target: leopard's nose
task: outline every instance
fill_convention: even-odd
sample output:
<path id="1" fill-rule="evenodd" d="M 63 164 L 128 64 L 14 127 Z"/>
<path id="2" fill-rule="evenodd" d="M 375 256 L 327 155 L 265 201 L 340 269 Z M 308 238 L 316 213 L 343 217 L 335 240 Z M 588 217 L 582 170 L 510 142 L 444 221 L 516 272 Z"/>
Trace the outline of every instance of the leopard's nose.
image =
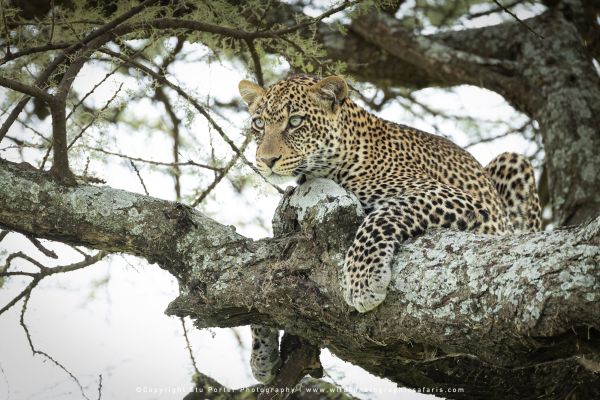
<path id="1" fill-rule="evenodd" d="M 265 163 L 269 168 L 272 168 L 276 162 L 280 159 L 281 159 L 281 156 L 277 156 L 279 157 L 261 158 L 261 161 Z"/>

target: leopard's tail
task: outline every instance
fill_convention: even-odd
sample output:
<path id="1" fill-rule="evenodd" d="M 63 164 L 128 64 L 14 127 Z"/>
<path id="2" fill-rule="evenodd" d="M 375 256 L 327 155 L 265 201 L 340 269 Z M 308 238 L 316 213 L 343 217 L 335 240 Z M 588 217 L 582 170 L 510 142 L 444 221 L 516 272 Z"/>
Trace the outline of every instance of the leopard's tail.
<path id="1" fill-rule="evenodd" d="M 492 181 L 500 197 L 515 233 L 535 232 L 541 230 L 541 212 L 534 174 L 533 168 L 530 162 L 523 156 L 519 154 L 506 152 L 499 155 L 486 166 L 485 169 Z"/>

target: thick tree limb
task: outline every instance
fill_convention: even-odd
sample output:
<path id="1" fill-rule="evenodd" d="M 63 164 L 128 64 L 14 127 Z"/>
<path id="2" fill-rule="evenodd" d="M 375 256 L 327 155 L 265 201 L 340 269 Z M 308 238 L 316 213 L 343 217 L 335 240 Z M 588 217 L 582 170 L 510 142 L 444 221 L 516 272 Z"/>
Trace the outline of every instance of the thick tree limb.
<path id="1" fill-rule="evenodd" d="M 384 15 L 372 13 L 363 16 L 352 23 L 351 29 L 372 44 L 384 50 L 398 59 L 424 71 L 435 80 L 441 82 L 467 84 L 485 87 L 505 95 L 516 90 L 513 86 L 519 82 L 512 78 L 516 65 L 512 61 L 494 56 L 481 55 L 476 52 L 462 50 L 463 45 L 455 47 L 455 38 L 449 35 L 439 36 L 414 35 L 402 27 L 397 20 Z M 467 33 L 473 34 L 482 31 L 474 28 L 473 32 L 461 32 L 462 37 L 469 40 Z"/>
<path id="2" fill-rule="evenodd" d="M 128 252 L 156 262 L 179 278 L 183 294 L 169 306 L 168 314 L 193 316 L 198 327 L 243 325 L 251 322 L 274 325 L 331 351 L 343 359 L 408 387 L 464 388 L 464 394 L 445 392 L 445 397 L 534 398 L 544 394 L 554 398 L 576 393 L 587 399 L 599 394 L 600 348 L 600 218 L 584 226 L 520 236 L 493 237 L 446 231 L 432 232 L 403 246 L 397 257 L 389 296 L 381 307 L 365 316 L 352 311 L 343 301 L 337 279 L 344 253 L 360 219 L 354 198 L 330 182 L 320 180 L 302 186 L 282 203 L 275 221 L 276 238 L 253 241 L 183 205 L 110 188 L 84 185 L 67 187 L 38 172 L 0 160 L 0 227 L 38 236 L 113 251 Z"/>

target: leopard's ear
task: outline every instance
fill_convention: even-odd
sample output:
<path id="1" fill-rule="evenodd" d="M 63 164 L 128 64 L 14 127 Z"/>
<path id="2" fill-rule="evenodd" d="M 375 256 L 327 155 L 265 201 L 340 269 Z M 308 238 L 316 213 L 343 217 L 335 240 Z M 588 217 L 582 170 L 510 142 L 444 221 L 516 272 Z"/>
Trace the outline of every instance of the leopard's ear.
<path id="1" fill-rule="evenodd" d="M 254 104 L 264 95 L 264 89 L 258 85 L 250 81 L 246 80 L 242 80 L 238 85 L 239 92 L 242 98 L 247 105 L 251 112 Z"/>
<path id="2" fill-rule="evenodd" d="M 334 112 L 338 109 L 340 105 L 348 95 L 348 86 L 344 79 L 338 76 L 329 76 L 314 84 L 311 88 L 317 99 L 325 105 L 329 109 Z"/>

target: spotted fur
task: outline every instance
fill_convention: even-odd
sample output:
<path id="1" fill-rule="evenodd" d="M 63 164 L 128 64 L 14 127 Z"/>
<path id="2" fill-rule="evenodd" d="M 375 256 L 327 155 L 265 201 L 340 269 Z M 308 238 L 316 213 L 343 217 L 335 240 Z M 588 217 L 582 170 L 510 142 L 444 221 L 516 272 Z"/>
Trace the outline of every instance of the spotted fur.
<path id="1" fill-rule="evenodd" d="M 240 93 L 252 114 L 252 126 L 257 142 L 256 165 L 263 175 L 276 180 L 281 176 L 330 178 L 357 196 L 367 213 L 346 256 L 343 271 L 343 291 L 346 302 L 360 312 L 372 310 L 384 300 L 391 277 L 391 260 L 398 245 L 407 239 L 421 234 L 428 229 L 441 227 L 490 234 L 505 234 L 513 232 L 530 232 L 540 229 L 540 209 L 531 165 L 524 157 L 511 153 L 502 154 L 484 169 L 470 154 L 447 139 L 382 119 L 361 108 L 349 98 L 347 84 L 342 78 L 336 76 L 320 79 L 308 76 L 296 76 L 281 81 L 266 90 L 248 81 L 239 82 Z"/>
<path id="2" fill-rule="evenodd" d="M 253 374 L 258 381 L 265 383 L 269 383 L 274 379 L 275 375 L 281 364 L 281 360 L 279 356 L 279 341 L 277 329 L 259 325 L 251 325 L 252 341 L 252 350 L 250 363 Z"/>

